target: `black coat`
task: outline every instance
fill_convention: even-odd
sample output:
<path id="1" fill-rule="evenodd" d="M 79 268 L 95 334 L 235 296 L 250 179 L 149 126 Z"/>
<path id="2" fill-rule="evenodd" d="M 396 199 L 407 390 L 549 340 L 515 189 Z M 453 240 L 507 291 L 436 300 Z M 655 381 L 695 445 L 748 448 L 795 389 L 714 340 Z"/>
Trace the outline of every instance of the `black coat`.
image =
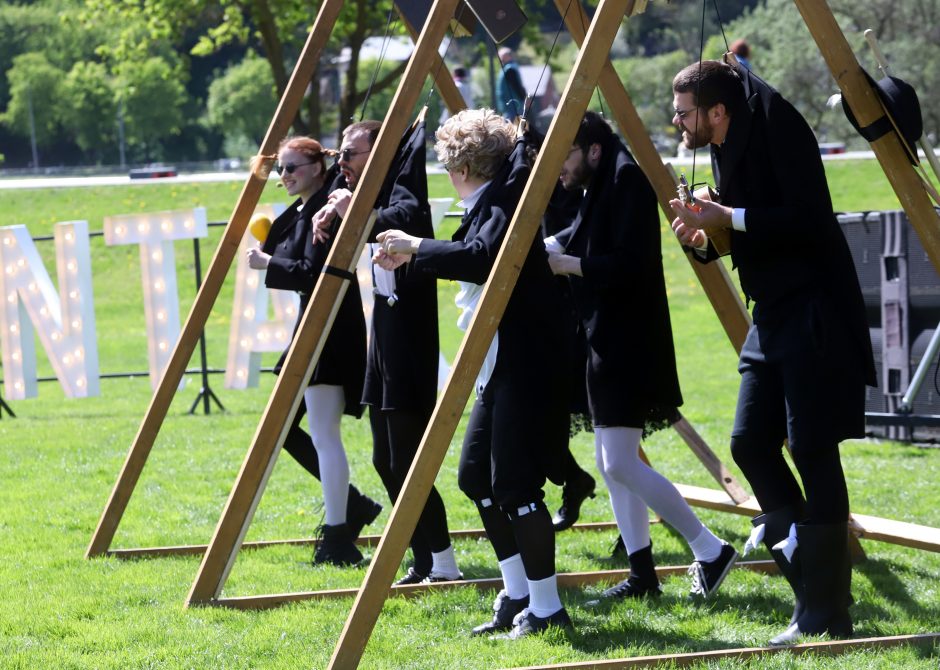
<path id="1" fill-rule="evenodd" d="M 663 426 L 676 419 L 676 408 L 682 404 L 662 265 L 660 219 L 656 195 L 649 182 L 622 142 L 614 138 L 602 151 L 601 158 L 576 218 L 570 227 L 555 236 L 569 254 L 580 258 L 583 277 L 570 276 L 574 299 L 589 346 L 588 367 L 588 396 L 595 426 L 629 426 L 651 429 Z"/>
<path id="2" fill-rule="evenodd" d="M 498 351 L 492 375 L 481 396 L 484 403 L 496 396 L 497 386 L 511 391 L 498 394 L 506 403 L 501 416 L 512 415 L 513 421 L 501 421 L 498 429 L 515 433 L 510 440 L 501 435 L 502 442 L 513 442 L 522 459 L 554 481 L 561 481 L 561 466 L 568 439 L 567 397 L 564 387 L 564 342 L 561 318 L 542 237 L 536 234 L 498 327 Z M 484 284 L 487 280 L 529 175 L 528 165 L 520 158 L 523 145 L 520 141 L 513 155 L 516 159 L 495 177 L 471 210 L 467 212 L 451 240 L 424 240 L 410 263 L 414 271 L 440 278 Z"/>
<path id="3" fill-rule="evenodd" d="M 747 70 L 736 68 L 745 84 L 746 99 L 730 110 L 732 120 L 723 146 L 712 145 L 712 163 L 721 204 L 745 209 L 745 232 L 731 231 L 731 257 L 746 297 L 754 302 L 754 322 L 742 355 L 761 357 L 772 361 L 777 353 L 791 348 L 793 337 L 811 337 L 824 360 L 846 372 L 829 392 L 833 400 L 832 426 L 838 439 L 864 434 L 863 409 L 858 403 L 860 385 L 876 385 L 874 362 L 861 292 L 850 252 L 834 213 L 816 137 L 801 115 L 778 92 Z M 852 402 L 840 407 L 840 398 L 851 398 Z M 793 327 L 794 323 L 804 323 L 803 330 Z M 715 257 L 713 248 L 709 250 L 709 261 Z M 788 334 L 777 338 L 775 332 Z"/>
<path id="4" fill-rule="evenodd" d="M 273 223 L 261 250 L 271 255 L 264 282 L 268 288 L 296 291 L 300 297 L 300 315 L 304 313 L 315 285 L 331 248 L 331 242 L 313 244 L 311 218 L 326 202 L 331 186 L 325 186 L 298 209 L 301 204 L 299 199 L 290 205 Z M 309 384 L 326 384 L 343 386 L 346 403 L 345 413 L 357 417 L 362 415 L 361 401 L 366 359 L 366 342 L 365 325 L 358 285 L 352 281 L 345 294 Z M 330 240 L 334 239 L 338 228 L 338 222 L 331 227 Z M 286 357 L 286 350 L 275 367 L 275 372 L 280 369 Z"/>
<path id="5" fill-rule="evenodd" d="M 373 311 L 363 403 L 387 410 L 407 410 L 430 414 L 436 402 L 439 359 L 438 311 L 436 279 L 431 275 L 414 271 L 410 262 L 395 270 L 396 299 L 391 307 L 386 296 L 376 295 Z M 377 217 L 369 241 L 375 241 L 375 235 L 386 230 L 397 229 L 422 238 L 433 238 L 434 234 L 428 197 L 425 167 L 424 127 L 423 123 L 406 137 L 389 171 L 389 176 L 376 202 Z"/>

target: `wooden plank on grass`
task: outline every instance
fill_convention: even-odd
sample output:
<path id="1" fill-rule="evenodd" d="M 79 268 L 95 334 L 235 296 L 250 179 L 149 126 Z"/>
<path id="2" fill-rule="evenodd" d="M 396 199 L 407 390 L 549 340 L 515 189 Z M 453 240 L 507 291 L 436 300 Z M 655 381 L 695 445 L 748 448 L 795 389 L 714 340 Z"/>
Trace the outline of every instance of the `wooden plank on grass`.
<path id="1" fill-rule="evenodd" d="M 353 597 L 357 595 L 359 588 L 344 588 L 327 590 L 219 598 L 211 600 L 208 605 L 246 610 L 261 609 L 269 609 L 296 602 Z M 387 596 L 413 597 L 433 591 L 463 587 L 474 587 L 481 590 L 498 590 L 504 587 L 502 578 L 481 578 L 426 584 L 415 584 L 390 587 Z M 601 583 L 618 583 L 629 576 L 629 570 L 607 570 L 601 571 L 570 573 L 561 573 L 557 574 L 559 587 L 567 588 L 580 588 Z M 779 570 L 773 560 L 737 562 L 734 569 L 745 569 L 757 572 L 773 574 Z M 688 572 L 689 566 L 657 566 L 656 571 L 660 579 L 670 576 L 681 576 Z"/>
<path id="2" fill-rule="evenodd" d="M 839 640 L 831 640 L 778 647 L 758 647 L 716 650 L 616 659 L 610 659 L 563 664 L 528 666 L 514 670 L 616 670 L 638 668 L 651 668 L 663 666 L 674 667 L 686 667 L 692 665 L 712 666 L 714 662 L 724 659 L 750 659 L 782 653 L 797 655 L 814 654 L 832 656 L 865 649 L 876 649 L 908 645 L 931 646 L 940 642 L 940 633 L 926 633 L 921 634 Z"/>

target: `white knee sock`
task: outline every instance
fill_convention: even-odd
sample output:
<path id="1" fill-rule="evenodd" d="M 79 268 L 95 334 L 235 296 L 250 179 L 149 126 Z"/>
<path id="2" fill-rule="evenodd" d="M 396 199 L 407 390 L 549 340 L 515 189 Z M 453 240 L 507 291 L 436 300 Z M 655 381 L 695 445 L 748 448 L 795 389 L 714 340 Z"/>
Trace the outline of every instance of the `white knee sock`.
<path id="1" fill-rule="evenodd" d="M 552 575 L 549 577 L 535 581 L 528 581 L 528 585 L 530 598 L 529 607 L 530 612 L 536 616 L 542 618 L 546 618 L 559 611 L 563 606 L 560 600 L 557 588 L 557 575 Z"/>
<path id="2" fill-rule="evenodd" d="M 599 470 L 607 485 L 612 509 L 619 531 L 629 555 L 650 545 L 649 514 L 646 503 L 638 496 L 633 493 L 625 486 L 608 475 L 605 468 L 599 433 L 595 433 L 596 462 Z"/>
<path id="3" fill-rule="evenodd" d="M 440 552 L 432 552 L 432 565 L 431 574 L 434 576 L 446 577 L 452 580 L 460 578 L 460 572 L 456 563 L 454 550 L 452 544 Z"/>
<path id="4" fill-rule="evenodd" d="M 696 538 L 689 542 L 690 549 L 692 550 L 696 560 L 707 562 L 714 560 L 718 557 L 721 551 L 722 542 L 703 524 L 700 532 Z"/>
<path id="5" fill-rule="evenodd" d="M 340 435 L 340 422 L 345 403 L 344 389 L 340 386 L 328 385 L 315 385 L 307 388 L 304 395 L 311 436 L 316 449 L 320 465 L 326 524 L 331 526 L 345 523 L 349 481 L 349 467 Z"/>
<path id="6" fill-rule="evenodd" d="M 509 598 L 513 600 L 517 600 L 529 595 L 529 582 L 527 581 L 524 568 L 520 554 L 516 554 L 505 560 L 499 561 L 499 568 L 503 579 L 504 587 Z"/>

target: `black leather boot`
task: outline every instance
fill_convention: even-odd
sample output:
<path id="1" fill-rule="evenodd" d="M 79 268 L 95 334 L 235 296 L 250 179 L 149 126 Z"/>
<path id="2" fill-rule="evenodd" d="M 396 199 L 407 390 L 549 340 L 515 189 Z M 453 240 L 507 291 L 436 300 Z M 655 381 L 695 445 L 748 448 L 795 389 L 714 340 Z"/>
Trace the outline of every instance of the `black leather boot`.
<path id="1" fill-rule="evenodd" d="M 555 532 L 559 532 L 567 529 L 574 525 L 579 518 L 581 506 L 587 498 L 594 498 L 596 482 L 592 476 L 582 470 L 575 478 L 565 483 L 562 494 L 562 504 L 553 517 L 552 522 Z"/>
<path id="2" fill-rule="evenodd" d="M 831 524 L 809 525 L 797 524 L 797 536 L 801 558 L 800 562 L 804 592 L 804 607 L 798 619 L 785 631 L 771 640 L 770 645 L 788 645 L 798 643 L 802 635 L 827 634 L 834 638 L 846 638 L 852 635 L 853 629 L 848 607 L 850 601 L 851 565 L 848 552 L 848 535 L 847 522 Z"/>
<path id="3" fill-rule="evenodd" d="M 350 536 L 348 527 L 345 523 L 335 525 L 323 525 L 318 530 L 319 539 L 312 563 L 315 565 L 329 563 L 338 566 L 346 566 L 355 565 L 362 561 L 363 557 Z"/>
<path id="4" fill-rule="evenodd" d="M 347 501 L 346 523 L 350 537 L 354 541 L 358 538 L 363 528 L 373 522 L 381 512 L 383 506 L 362 493 L 350 483 Z"/>
<path id="5" fill-rule="evenodd" d="M 662 594 L 652 555 L 652 544 L 629 555 L 630 563 L 630 576 L 625 580 L 614 586 L 606 589 L 601 596 L 606 599 L 641 598 L 645 596 L 658 596 Z"/>
<path id="6" fill-rule="evenodd" d="M 529 603 L 529 596 L 514 600 L 510 598 L 505 590 L 501 590 L 496 597 L 493 607 L 494 614 L 491 621 L 474 627 L 471 632 L 472 637 L 512 630 L 514 617 L 524 611 Z"/>
<path id="7" fill-rule="evenodd" d="M 763 523 L 764 527 L 763 542 L 781 572 L 788 582 L 794 594 L 794 610 L 789 624 L 795 623 L 803 611 L 805 598 L 800 563 L 800 551 L 798 547 L 789 561 L 782 551 L 773 549 L 773 546 L 788 537 L 791 525 L 798 522 L 801 516 L 795 506 L 788 506 L 752 518 L 752 526 L 757 527 Z"/>

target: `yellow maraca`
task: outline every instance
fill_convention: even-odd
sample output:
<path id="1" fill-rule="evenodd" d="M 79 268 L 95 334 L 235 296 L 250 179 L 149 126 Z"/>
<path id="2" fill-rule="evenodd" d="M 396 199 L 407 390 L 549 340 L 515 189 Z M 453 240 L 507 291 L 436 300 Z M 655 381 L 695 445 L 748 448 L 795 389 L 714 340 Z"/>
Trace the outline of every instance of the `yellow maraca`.
<path id="1" fill-rule="evenodd" d="M 252 218 L 249 224 L 249 230 L 253 237 L 261 243 L 264 243 L 270 230 L 272 223 L 269 217 L 262 214 L 255 214 Z"/>

